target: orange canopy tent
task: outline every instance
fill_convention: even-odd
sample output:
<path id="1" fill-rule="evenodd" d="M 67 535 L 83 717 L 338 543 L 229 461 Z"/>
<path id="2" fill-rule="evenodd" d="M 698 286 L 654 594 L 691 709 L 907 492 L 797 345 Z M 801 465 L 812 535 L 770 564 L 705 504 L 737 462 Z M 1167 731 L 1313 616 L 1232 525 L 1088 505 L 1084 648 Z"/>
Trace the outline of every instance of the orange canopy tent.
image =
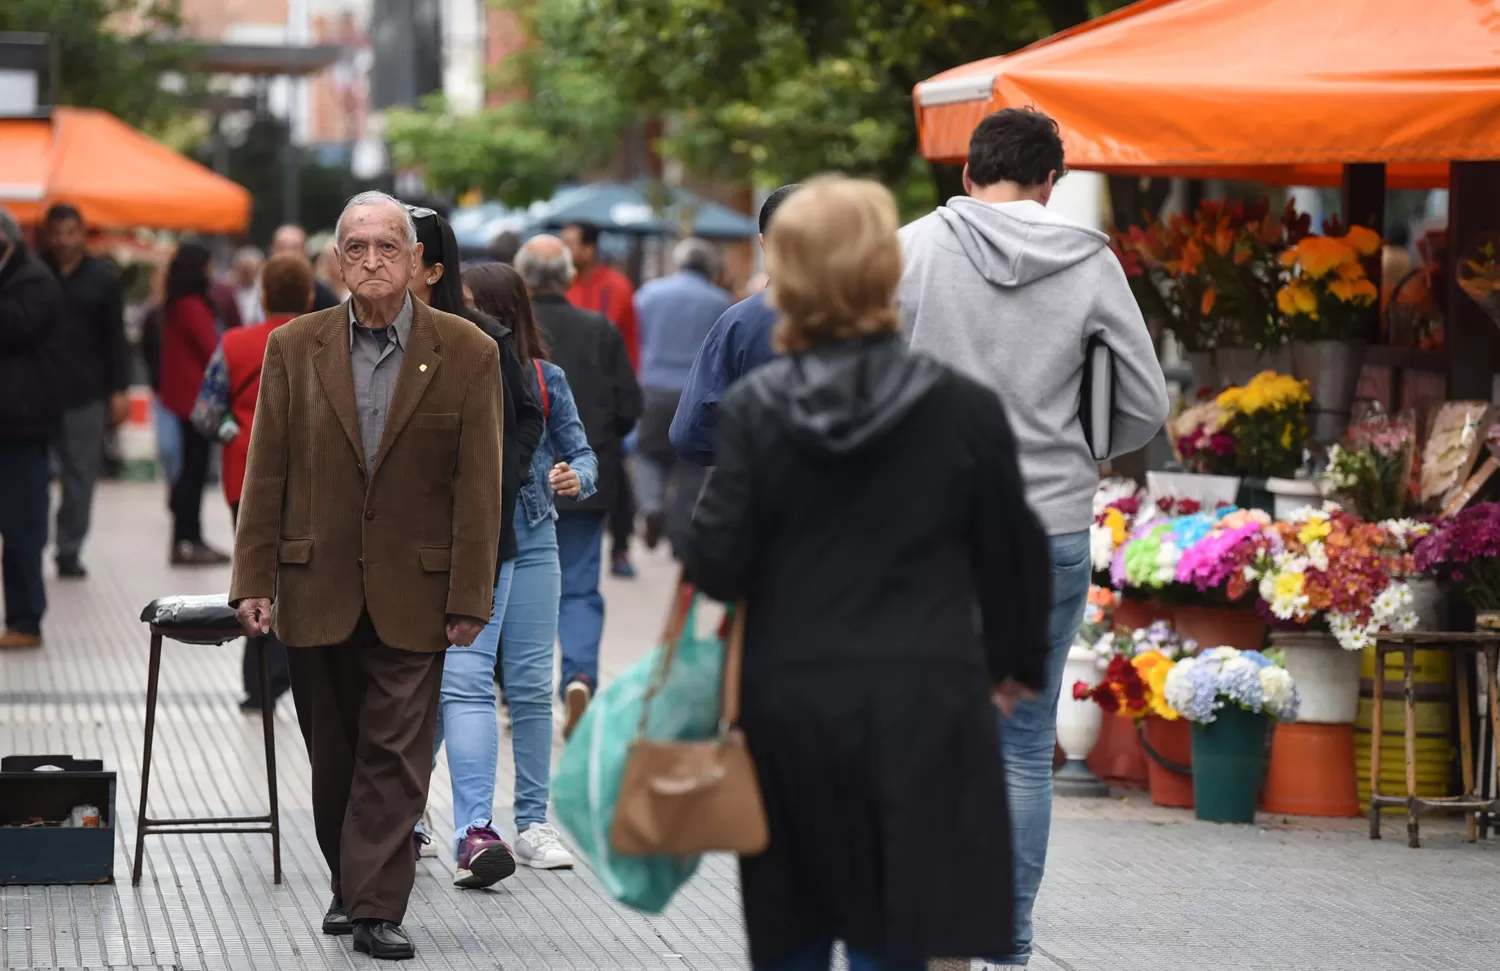
<path id="1" fill-rule="evenodd" d="M 58 107 L 46 118 L 0 118 L 0 202 L 23 223 L 38 223 L 49 204 L 66 203 L 78 208 L 89 227 L 101 229 L 147 228 L 215 233 L 240 233 L 248 226 L 251 201 L 249 191 L 134 129 L 107 112 L 93 109 Z"/>
<path id="2" fill-rule="evenodd" d="M 1004 107 L 1033 105 L 1059 120 L 1070 167 L 1108 172 L 1246 180 L 1288 185 L 1338 185 L 1346 163 L 1385 163 L 1387 185 L 1393 188 L 1445 187 L 1449 161 L 1500 160 L 1500 4 L 1485 0 L 1144 0 L 1006 56 L 972 62 L 917 85 L 914 96 L 922 154 L 933 161 L 963 162 L 972 130 L 985 115 Z"/>

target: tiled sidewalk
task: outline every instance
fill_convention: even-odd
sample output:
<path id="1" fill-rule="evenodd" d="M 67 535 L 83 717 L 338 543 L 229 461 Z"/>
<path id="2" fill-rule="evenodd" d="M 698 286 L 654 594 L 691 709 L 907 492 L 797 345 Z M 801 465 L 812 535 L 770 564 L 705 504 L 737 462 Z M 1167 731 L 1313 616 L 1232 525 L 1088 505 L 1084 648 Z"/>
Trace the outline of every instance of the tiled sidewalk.
<path id="1" fill-rule="evenodd" d="M 166 565 L 166 511 L 159 487 L 111 484 L 101 490 L 86 560 L 93 574 L 82 583 L 49 582 L 48 646 L 41 652 L 0 654 L 0 753 L 57 752 L 100 758 L 119 773 L 115 885 L 95 887 L 0 887 L 0 951 L 6 969 L 315 969 L 371 966 L 342 940 L 318 933 L 327 880 L 312 835 L 307 763 L 288 703 L 276 718 L 286 883 L 272 886 L 268 836 L 161 836 L 148 839 L 145 875 L 139 889 L 128 884 L 138 783 L 147 645 L 139 609 L 155 595 L 222 591 L 227 571 L 171 571 Z M 1154 809 L 1133 795 L 1124 800 L 1058 802 L 1047 882 L 1038 909 L 1036 969 L 1079 971 L 1479 971 L 1500 967 L 1500 922 L 1494 918 L 1500 862 L 1495 846 L 1464 846 L 1452 824 L 1424 823 L 1424 849 L 1409 851 L 1398 837 L 1371 844 L 1360 823 L 1265 820 L 1257 828 L 1196 824 L 1187 813 Z M 712 858 L 663 916 L 651 918 L 612 905 L 584 869 L 570 873 L 521 872 L 491 892 L 460 892 L 451 887 L 451 859 L 423 862 L 408 919 L 419 953 L 408 969 L 709 969 L 745 967 L 733 861 Z M 151 802 L 153 815 L 264 812 L 262 741 L 260 721 L 239 713 L 239 647 L 198 648 L 168 643 L 165 654 Z M 664 557 L 640 557 L 641 579 L 609 585 L 605 669 L 617 671 L 645 652 L 659 624 L 673 574 Z M 440 759 L 430 803 L 445 848 L 452 815 L 446 767 Z M 204 500 L 212 539 L 228 546 L 228 516 L 213 493 Z M 508 746 L 502 743 L 500 798 L 512 788 Z"/>

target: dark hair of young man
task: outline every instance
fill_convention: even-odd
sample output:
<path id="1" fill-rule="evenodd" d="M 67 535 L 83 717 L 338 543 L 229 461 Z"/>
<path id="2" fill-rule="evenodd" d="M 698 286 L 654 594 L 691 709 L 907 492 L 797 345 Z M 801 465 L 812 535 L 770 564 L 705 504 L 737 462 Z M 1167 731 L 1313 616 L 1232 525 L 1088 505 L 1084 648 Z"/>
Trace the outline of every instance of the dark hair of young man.
<path id="1" fill-rule="evenodd" d="M 772 192 L 763 203 L 760 211 L 758 220 L 759 232 L 763 236 L 767 233 L 771 220 L 774 214 L 791 194 L 801 187 L 801 183 L 791 183 L 780 187 Z"/>
<path id="2" fill-rule="evenodd" d="M 77 208 L 68 204 L 58 203 L 49 207 L 45 215 L 44 220 L 48 225 L 69 220 L 74 220 L 82 222 L 81 214 Z"/>
<path id="3" fill-rule="evenodd" d="M 564 225 L 563 229 L 576 229 L 579 235 L 579 240 L 582 245 L 597 247 L 601 231 L 597 225 L 591 223 L 575 221 Z"/>
<path id="4" fill-rule="evenodd" d="M 1030 107 L 1004 109 L 991 114 L 980 122 L 971 138 L 967 168 L 969 178 L 974 185 L 982 187 L 1008 181 L 1026 187 L 1042 185 L 1054 173 L 1057 180 L 1065 174 L 1064 151 L 1058 125 L 1051 117 Z"/>
<path id="5" fill-rule="evenodd" d="M 260 282 L 264 308 L 267 314 L 305 314 L 311 309 L 314 297 L 314 277 L 311 267 L 305 260 L 289 256 L 276 256 L 267 261 L 262 269 Z"/>

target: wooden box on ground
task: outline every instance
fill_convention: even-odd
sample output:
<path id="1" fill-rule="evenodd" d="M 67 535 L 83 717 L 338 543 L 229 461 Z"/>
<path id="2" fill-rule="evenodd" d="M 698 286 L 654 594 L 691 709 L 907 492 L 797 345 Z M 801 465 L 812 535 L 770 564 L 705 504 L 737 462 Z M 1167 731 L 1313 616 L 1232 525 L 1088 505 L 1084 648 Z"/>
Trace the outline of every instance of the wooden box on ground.
<path id="1" fill-rule="evenodd" d="M 92 884 L 113 882 L 116 773 L 103 770 L 103 761 L 75 759 L 71 756 L 15 755 L 0 759 L 0 885 L 51 884 Z M 36 818 L 51 822 L 69 819 L 75 806 L 92 805 L 99 810 L 99 827 L 27 826 L 28 822 Z"/>

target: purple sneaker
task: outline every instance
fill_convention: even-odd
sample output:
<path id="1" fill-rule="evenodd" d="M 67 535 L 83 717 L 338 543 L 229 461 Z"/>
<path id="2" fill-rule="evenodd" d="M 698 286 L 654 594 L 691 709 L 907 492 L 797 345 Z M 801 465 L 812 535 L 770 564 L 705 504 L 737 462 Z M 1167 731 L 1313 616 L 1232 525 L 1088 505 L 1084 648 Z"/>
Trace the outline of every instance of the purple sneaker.
<path id="1" fill-rule="evenodd" d="M 455 886 L 467 889 L 487 888 L 515 873 L 516 861 L 510 848 L 490 826 L 469 827 L 459 848 L 454 881 Z"/>

